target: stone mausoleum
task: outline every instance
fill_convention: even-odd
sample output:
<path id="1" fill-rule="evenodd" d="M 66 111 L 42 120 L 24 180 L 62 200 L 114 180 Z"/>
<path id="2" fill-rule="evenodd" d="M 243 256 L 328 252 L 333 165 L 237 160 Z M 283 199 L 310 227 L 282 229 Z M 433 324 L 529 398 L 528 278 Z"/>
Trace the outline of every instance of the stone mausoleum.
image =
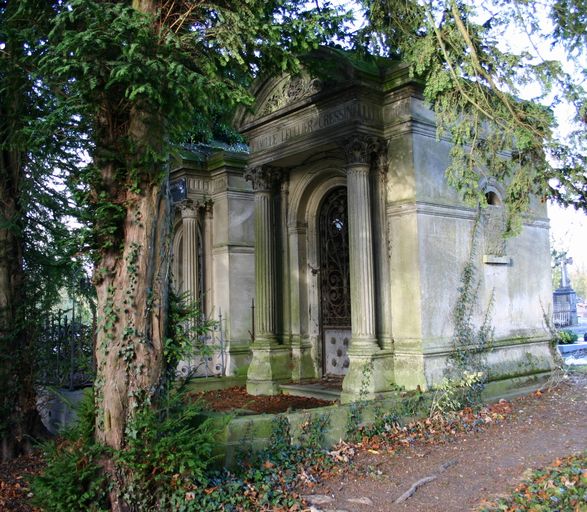
<path id="1" fill-rule="evenodd" d="M 386 61 L 365 63 L 337 50 L 323 49 L 319 58 L 328 67 L 327 78 L 283 75 L 258 82 L 254 90 L 256 105 L 238 112 L 234 122 L 247 141 L 247 146 L 196 146 L 183 152 L 172 173 L 176 212 L 173 247 L 175 286 L 200 300 L 204 313 L 214 318 L 221 312 L 228 374 L 245 373 L 250 394 L 275 394 L 283 383 L 303 382 L 329 375 L 343 376 L 341 401 L 348 401 L 360 395 L 379 396 L 399 387 L 428 389 L 441 381 L 451 349 L 452 318 L 464 265 L 470 256 L 478 210 L 465 205 L 444 178 L 449 161 L 450 141 L 437 138 L 433 113 L 424 104 L 420 88 L 401 63 Z M 490 205 L 483 212 L 473 255 L 480 282 L 475 322 L 481 324 L 490 304 L 496 341 L 487 356 L 490 381 L 518 383 L 548 373 L 553 363 L 543 315 L 552 309 L 548 218 L 545 205 L 535 201 L 519 236 L 505 240 L 501 235 L 503 222 L 502 185 L 489 180 L 482 182 Z"/>

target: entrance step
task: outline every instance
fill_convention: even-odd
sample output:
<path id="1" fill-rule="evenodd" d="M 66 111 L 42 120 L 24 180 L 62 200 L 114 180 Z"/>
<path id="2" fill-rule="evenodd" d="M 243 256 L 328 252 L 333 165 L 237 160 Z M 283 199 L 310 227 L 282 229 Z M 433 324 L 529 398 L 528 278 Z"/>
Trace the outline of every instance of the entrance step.
<path id="1" fill-rule="evenodd" d="M 340 399 L 341 390 L 336 388 L 326 387 L 318 383 L 314 383 L 310 384 L 283 384 L 279 386 L 283 394 L 297 396 L 326 400 L 331 401 L 336 401 Z"/>

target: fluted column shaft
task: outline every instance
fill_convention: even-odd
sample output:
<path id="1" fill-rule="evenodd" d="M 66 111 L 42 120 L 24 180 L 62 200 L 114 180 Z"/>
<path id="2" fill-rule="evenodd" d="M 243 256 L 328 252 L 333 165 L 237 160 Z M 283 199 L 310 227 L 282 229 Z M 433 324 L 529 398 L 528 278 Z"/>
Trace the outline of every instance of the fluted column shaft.
<path id="1" fill-rule="evenodd" d="M 255 191 L 255 234 L 256 238 L 255 257 L 256 301 L 255 309 L 257 338 L 262 339 L 274 338 L 276 330 L 275 319 L 276 315 L 275 302 L 275 287 L 276 283 L 275 274 L 275 262 L 276 254 L 273 229 L 275 215 L 272 196 L 270 192 L 265 190 Z"/>
<path id="2" fill-rule="evenodd" d="M 255 342 L 270 342 L 276 340 L 277 321 L 277 304 L 276 299 L 277 277 L 276 261 L 277 255 L 275 224 L 276 220 L 275 204 L 273 194 L 273 187 L 280 177 L 277 170 L 267 167 L 256 167 L 248 170 L 245 176 L 252 182 L 255 196 Z"/>
<path id="3" fill-rule="evenodd" d="M 370 202 L 369 171 L 369 166 L 361 163 L 347 165 L 349 228 L 349 242 L 351 310 L 353 344 L 376 344 L 375 307 L 372 226 Z"/>
<path id="4" fill-rule="evenodd" d="M 190 301 L 196 301 L 199 299 L 198 294 L 198 260 L 197 256 L 198 238 L 198 230 L 197 226 L 198 220 L 198 211 L 197 207 L 187 206 L 181 210 L 183 234 L 182 257 L 183 291 L 188 294 Z"/>
<path id="5" fill-rule="evenodd" d="M 376 141 L 366 137 L 356 137 L 344 143 L 347 160 L 346 170 L 347 178 L 349 241 L 350 277 L 352 340 L 349 352 L 361 353 L 374 351 L 378 349 L 376 333 L 375 310 L 375 294 L 373 248 L 372 219 L 370 181 L 370 162 Z"/>

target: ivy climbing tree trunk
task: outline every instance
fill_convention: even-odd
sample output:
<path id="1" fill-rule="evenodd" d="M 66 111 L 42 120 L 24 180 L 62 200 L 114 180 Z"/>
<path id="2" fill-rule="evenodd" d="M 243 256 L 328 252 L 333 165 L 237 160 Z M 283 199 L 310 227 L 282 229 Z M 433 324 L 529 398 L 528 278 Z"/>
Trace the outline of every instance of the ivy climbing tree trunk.
<path id="1" fill-rule="evenodd" d="M 163 132 L 159 118 L 136 107 L 131 109 L 126 136 L 137 150 L 126 158 L 128 179 L 122 182 L 112 178 L 117 174 L 109 163 L 100 168 L 102 182 L 109 191 L 111 201 L 123 206 L 125 211 L 119 231 L 121 238 L 117 243 L 102 248 L 96 274 L 98 309 L 101 315 L 97 337 L 97 364 L 96 397 L 98 407 L 96 434 L 99 441 L 115 449 L 124 448 L 125 430 L 137 408 L 153 405 L 161 389 L 164 366 L 164 344 L 166 335 L 169 280 L 169 245 L 170 209 L 168 195 L 166 164 L 158 158 L 151 162 L 147 154 L 155 148 L 161 150 L 163 138 Z M 111 119 L 117 116 L 117 112 L 111 112 L 106 116 Z M 109 136 L 104 142 L 107 147 L 112 140 Z"/>
<path id="2" fill-rule="evenodd" d="M 97 286 L 98 308 L 102 315 L 97 336 L 97 364 L 96 397 L 98 407 L 97 428 L 97 439 L 107 445 L 118 449 L 123 447 L 125 429 L 135 409 L 150 404 L 160 389 L 163 367 L 163 349 L 166 330 L 166 316 L 168 292 L 168 242 L 169 209 L 164 186 L 153 185 L 150 189 L 137 194 L 128 194 L 127 199 L 130 203 L 124 223 L 122 241 L 124 248 L 122 254 L 109 253 L 103 255 L 97 271 Z"/>
<path id="3" fill-rule="evenodd" d="M 164 383 L 168 309 L 170 204 L 168 198 L 168 160 L 176 144 L 184 142 L 201 127 L 209 134 L 220 113 L 230 111 L 238 104 L 251 103 L 248 87 L 259 69 L 297 71 L 301 65 L 295 53 L 309 51 L 335 34 L 343 16 L 329 7 L 307 7 L 305 0 L 252 0 L 245 2 L 172 2 L 157 0 L 67 0 L 55 18 L 41 72 L 61 93 L 58 100 L 61 110 L 69 114 L 78 131 L 85 134 L 93 164 L 79 173 L 83 191 L 89 191 L 89 207 L 94 223 L 92 245 L 96 255 L 94 279 L 97 290 L 98 331 L 96 345 L 97 376 L 95 383 L 96 414 L 95 435 L 99 442 L 118 450 L 127 448 L 132 419 L 140 408 L 156 406 Z M 113 487 L 110 498 L 113 510 L 124 510 L 124 480 L 133 476 L 117 470 L 113 461 L 103 461 Z"/>

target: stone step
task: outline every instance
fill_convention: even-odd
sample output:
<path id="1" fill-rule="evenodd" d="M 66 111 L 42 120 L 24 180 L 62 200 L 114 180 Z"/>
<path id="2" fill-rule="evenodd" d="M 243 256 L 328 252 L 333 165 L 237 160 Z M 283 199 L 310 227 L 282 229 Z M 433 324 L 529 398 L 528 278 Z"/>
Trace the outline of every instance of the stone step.
<path id="1" fill-rule="evenodd" d="M 577 356 L 587 355 L 587 342 L 579 341 L 572 344 L 568 344 L 558 345 L 559 352 L 563 357 L 567 357 L 573 355 Z"/>
<path id="2" fill-rule="evenodd" d="M 323 399 L 321 400 L 335 401 L 340 399 L 341 390 L 333 388 L 329 388 L 316 384 L 281 384 L 280 388 L 283 394 L 312 398 Z"/>

